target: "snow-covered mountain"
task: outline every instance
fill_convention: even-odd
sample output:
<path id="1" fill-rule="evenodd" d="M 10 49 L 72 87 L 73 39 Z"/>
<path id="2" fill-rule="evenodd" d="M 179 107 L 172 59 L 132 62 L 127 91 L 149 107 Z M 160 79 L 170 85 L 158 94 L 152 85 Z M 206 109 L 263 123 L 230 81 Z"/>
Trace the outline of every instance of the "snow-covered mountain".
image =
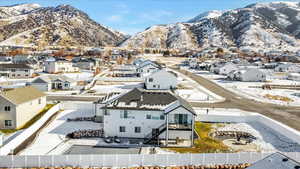
<path id="1" fill-rule="evenodd" d="M 198 47 L 202 48 L 211 46 L 222 47 L 231 47 L 250 48 L 256 50 L 272 50 L 276 49 L 281 50 L 294 50 L 300 48 L 300 2 L 273 2 L 271 3 L 258 3 L 247 6 L 243 8 L 221 12 L 222 11 L 211 11 L 200 15 L 186 22 L 167 25 L 154 26 L 130 38 L 122 44 L 122 46 L 135 47 L 150 47 L 173 48 L 183 48 Z"/>
<path id="2" fill-rule="evenodd" d="M 0 45 L 9 45 L 32 46 L 47 46 L 51 45 L 58 46 L 116 46 L 125 40 L 125 35 L 121 33 L 108 28 L 90 19 L 88 15 L 79 10 L 68 5 L 62 5 L 55 7 L 42 7 L 36 4 L 23 4 L 19 5 L 7 6 L 0 7 Z"/>

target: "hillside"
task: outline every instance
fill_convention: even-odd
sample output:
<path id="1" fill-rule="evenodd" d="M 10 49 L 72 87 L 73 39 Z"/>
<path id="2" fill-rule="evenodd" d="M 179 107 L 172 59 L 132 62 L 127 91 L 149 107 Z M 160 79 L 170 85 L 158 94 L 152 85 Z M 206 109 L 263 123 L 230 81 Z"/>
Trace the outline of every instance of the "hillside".
<path id="1" fill-rule="evenodd" d="M 90 19 L 88 15 L 81 11 L 69 5 L 62 5 L 55 7 L 41 7 L 36 4 L 22 4 L 19 5 L 0 7 L 0 45 L 9 45 L 32 46 L 50 46 L 48 45 L 59 46 L 116 46 L 125 39 L 125 35 L 119 32 L 110 29 Z"/>

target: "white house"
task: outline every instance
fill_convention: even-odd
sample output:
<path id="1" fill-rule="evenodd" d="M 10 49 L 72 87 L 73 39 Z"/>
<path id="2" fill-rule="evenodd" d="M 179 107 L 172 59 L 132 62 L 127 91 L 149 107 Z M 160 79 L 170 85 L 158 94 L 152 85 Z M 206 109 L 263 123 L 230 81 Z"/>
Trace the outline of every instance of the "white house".
<path id="1" fill-rule="evenodd" d="M 7 89 L 0 91 L 0 129 L 16 129 L 20 128 L 37 115 L 45 108 L 46 104 L 46 95 L 33 87 L 23 87 L 25 88 Z"/>
<path id="2" fill-rule="evenodd" d="M 117 65 L 113 68 L 113 72 L 112 73 L 114 77 L 137 77 L 138 75 L 137 71 L 135 66 L 130 64 L 125 64 L 123 65 Z"/>
<path id="3" fill-rule="evenodd" d="M 61 90 L 67 90 L 74 89 L 74 88 L 77 84 L 78 83 L 74 80 L 66 76 L 62 75 L 44 75 L 46 76 L 41 76 L 34 79 L 30 84 L 30 86 L 32 86 L 42 91 Z"/>
<path id="4" fill-rule="evenodd" d="M 14 79 L 26 79 L 32 77 L 33 72 L 33 68 L 25 64 L 0 64 L 0 75 L 3 76 Z"/>
<path id="5" fill-rule="evenodd" d="M 145 78 L 145 88 L 151 90 L 164 90 L 175 89 L 177 85 L 177 76 L 175 73 L 167 71 L 164 69 L 160 70 L 157 70 L 159 71 L 153 73 Z"/>
<path id="6" fill-rule="evenodd" d="M 194 123 L 196 114 L 192 107 L 184 100 L 178 96 L 176 96 L 169 91 L 145 90 L 136 88 L 123 94 L 112 93 L 99 100 L 96 104 L 96 119 L 104 124 L 104 135 L 113 137 L 114 136 L 130 138 L 140 138 L 144 140 L 144 144 L 150 144 L 157 143 L 157 139 L 166 146 L 179 139 L 182 140 L 190 141 L 191 145 L 193 144 L 193 139 Z"/>
<path id="7" fill-rule="evenodd" d="M 295 73 L 299 73 L 300 71 L 300 67 L 299 65 L 287 63 L 288 64 L 281 64 L 276 67 L 275 68 L 275 72 L 280 72 Z"/>
<path id="8" fill-rule="evenodd" d="M 230 72 L 235 71 L 239 69 L 238 66 L 232 63 L 228 63 L 224 65 L 219 67 L 218 69 L 220 70 L 218 70 L 219 74 L 224 75 L 228 75 Z"/>
<path id="9" fill-rule="evenodd" d="M 262 71 L 258 69 L 254 68 L 250 68 L 246 69 L 243 69 L 235 71 L 230 72 L 228 76 L 229 79 L 234 80 L 248 82 L 262 82 L 266 81 L 266 74 Z"/>
<path id="10" fill-rule="evenodd" d="M 147 76 L 148 75 L 161 69 L 162 69 L 162 66 L 157 63 L 152 62 L 154 61 L 147 60 L 145 61 L 138 66 L 137 69 L 138 76 L 143 77 Z"/>
<path id="11" fill-rule="evenodd" d="M 45 59 L 44 66 L 44 71 L 48 73 L 53 73 L 70 72 L 76 72 L 80 70 L 78 68 L 73 66 L 73 63 L 66 60 L 57 60 L 54 58 L 50 58 L 46 60 Z"/>
<path id="12" fill-rule="evenodd" d="M 287 77 L 288 80 L 299 81 L 300 81 L 300 73 L 289 73 Z"/>

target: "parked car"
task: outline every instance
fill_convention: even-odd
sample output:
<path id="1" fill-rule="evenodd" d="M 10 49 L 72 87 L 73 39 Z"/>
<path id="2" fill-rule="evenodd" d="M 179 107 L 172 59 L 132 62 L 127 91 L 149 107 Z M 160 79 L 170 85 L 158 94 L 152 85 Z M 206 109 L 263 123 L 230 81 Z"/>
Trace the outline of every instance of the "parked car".
<path id="1" fill-rule="evenodd" d="M 117 143 L 121 143 L 121 141 L 116 135 L 114 138 L 114 142 Z"/>
<path id="2" fill-rule="evenodd" d="M 114 140 L 110 137 L 105 137 L 104 140 L 106 143 L 112 143 L 113 141 Z"/>

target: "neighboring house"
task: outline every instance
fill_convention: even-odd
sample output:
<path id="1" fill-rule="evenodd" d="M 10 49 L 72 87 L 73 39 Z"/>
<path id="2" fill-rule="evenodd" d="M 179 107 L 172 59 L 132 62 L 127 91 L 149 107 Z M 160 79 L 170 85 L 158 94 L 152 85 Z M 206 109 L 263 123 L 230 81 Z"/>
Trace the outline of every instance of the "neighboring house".
<path id="1" fill-rule="evenodd" d="M 80 70 L 76 67 L 74 67 L 72 62 L 65 60 L 56 60 L 55 58 L 51 58 L 46 60 L 45 59 L 44 66 L 44 71 L 48 73 L 59 73 L 66 72 L 64 73 L 71 72 L 76 72 Z"/>
<path id="2" fill-rule="evenodd" d="M 33 72 L 33 68 L 25 64 L 0 64 L 0 75 L 5 76 L 9 78 L 16 79 L 21 79 L 28 78 L 32 77 Z"/>
<path id="3" fill-rule="evenodd" d="M 266 81 L 266 76 L 265 72 L 262 71 L 258 69 L 253 68 L 249 68 L 247 69 L 243 69 L 235 71 L 233 71 L 228 74 L 228 78 L 232 80 L 242 81 L 247 82 L 262 82 Z"/>
<path id="4" fill-rule="evenodd" d="M 136 69 L 137 68 L 133 65 L 127 64 L 123 65 L 118 65 L 113 68 L 113 72 L 112 72 L 114 77 L 137 77 L 138 75 Z"/>
<path id="5" fill-rule="evenodd" d="M 175 89 L 177 85 L 177 76 L 175 73 L 167 71 L 163 69 L 162 70 L 158 70 L 158 71 L 153 73 L 145 78 L 145 87 L 146 89 L 155 90 L 164 90 Z"/>
<path id="6" fill-rule="evenodd" d="M 136 88 L 126 93 L 120 94 L 112 93 L 99 100 L 96 104 L 96 118 L 99 122 L 103 122 L 104 128 L 104 134 L 111 137 L 115 136 L 133 138 L 140 138 L 144 140 L 143 144 L 151 144 L 155 143 L 159 140 L 166 146 L 177 140 L 182 140 L 191 141 L 189 146 L 193 145 L 194 130 L 195 112 L 191 106 L 184 100 L 180 97 L 175 95 L 169 91 L 165 91 L 145 90 Z"/>
<path id="7" fill-rule="evenodd" d="M 81 69 L 90 70 L 92 70 L 94 68 L 95 64 L 96 61 L 94 59 L 90 58 L 82 58 L 77 61 L 73 61 L 74 65 L 75 66 Z"/>
<path id="8" fill-rule="evenodd" d="M 275 72 L 284 72 L 295 73 L 299 73 L 300 71 L 300 66 L 295 64 L 291 64 L 287 63 L 288 64 L 282 64 L 278 65 L 275 69 Z"/>
<path id="9" fill-rule="evenodd" d="M 162 66 L 158 64 L 153 62 L 154 61 L 146 60 L 137 67 L 137 72 L 139 77 L 144 77 L 148 75 L 161 69 L 162 69 Z"/>
<path id="10" fill-rule="evenodd" d="M 288 80 L 299 81 L 300 81 L 300 73 L 289 73 L 287 77 Z"/>
<path id="11" fill-rule="evenodd" d="M 234 65 L 236 64 L 230 63 L 228 63 L 224 65 L 218 68 L 220 69 L 216 72 L 219 72 L 219 74 L 224 75 L 228 75 L 230 72 L 235 71 L 239 69 L 238 66 Z"/>
<path id="12" fill-rule="evenodd" d="M 246 168 L 248 169 L 300 169 L 300 163 L 287 156 L 284 155 L 278 152 L 265 157 L 265 158 L 254 163 L 249 167 Z"/>
<path id="13" fill-rule="evenodd" d="M 34 79 L 30 84 L 30 86 L 32 86 L 40 90 L 41 91 L 61 90 L 70 90 L 74 88 L 77 84 L 78 83 L 74 80 L 66 76 L 62 75 L 44 75 L 46 76 L 41 76 Z"/>
<path id="14" fill-rule="evenodd" d="M 0 93 L 0 129 L 16 129 L 20 128 L 24 125 L 44 109 L 46 105 L 46 95 L 40 91 L 33 87 L 22 87 L 24 88 L 8 89 L 2 90 Z"/>

